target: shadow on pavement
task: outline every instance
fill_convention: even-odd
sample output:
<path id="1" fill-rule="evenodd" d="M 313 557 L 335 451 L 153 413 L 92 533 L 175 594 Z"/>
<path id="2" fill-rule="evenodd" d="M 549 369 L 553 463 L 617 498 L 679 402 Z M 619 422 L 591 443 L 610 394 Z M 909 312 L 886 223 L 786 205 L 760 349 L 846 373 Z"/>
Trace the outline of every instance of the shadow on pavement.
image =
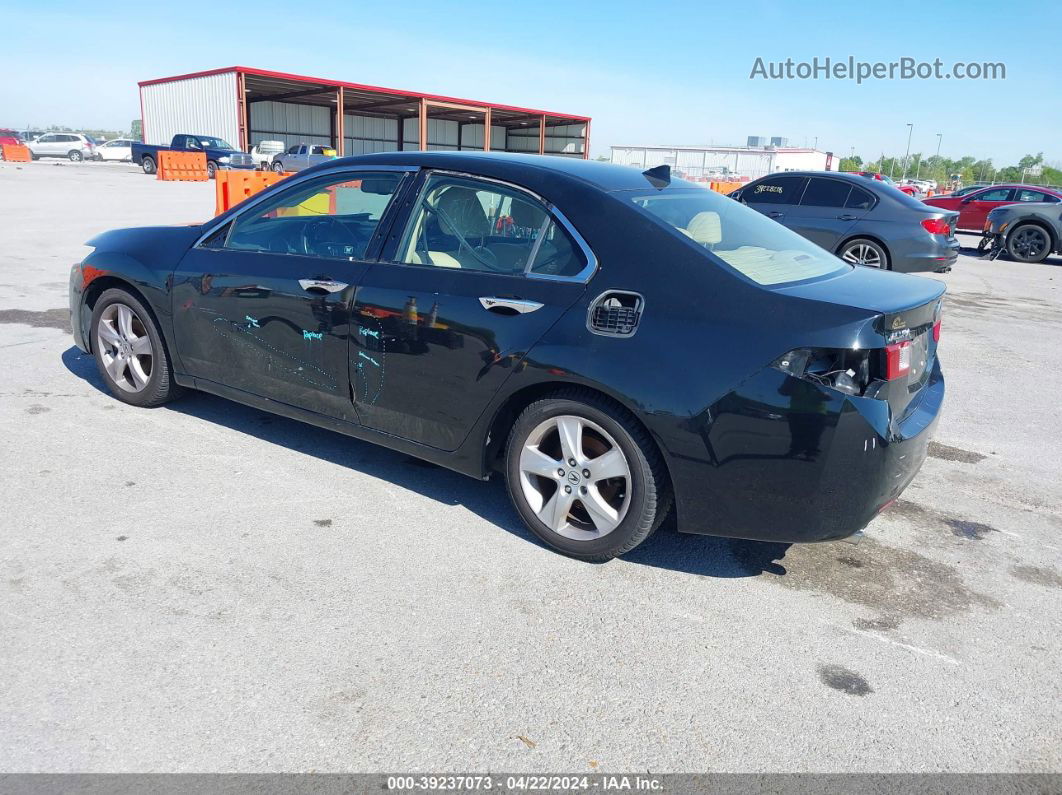
<path id="1" fill-rule="evenodd" d="M 521 522 L 510 502 L 502 477 L 497 476 L 484 483 L 379 446 L 198 391 L 158 410 L 171 410 L 244 433 L 263 441 L 289 448 L 400 486 L 447 505 L 460 505 L 500 528 L 534 545 L 545 547 Z M 625 562 L 703 576 L 726 578 L 752 577 L 765 572 L 783 576 L 787 570 L 777 562 L 784 557 L 789 544 L 757 542 L 678 533 L 673 513 L 650 539 L 621 559 Z M 72 346 L 62 354 L 62 362 L 71 373 L 111 398 L 111 394 L 99 374 L 93 357 Z"/>

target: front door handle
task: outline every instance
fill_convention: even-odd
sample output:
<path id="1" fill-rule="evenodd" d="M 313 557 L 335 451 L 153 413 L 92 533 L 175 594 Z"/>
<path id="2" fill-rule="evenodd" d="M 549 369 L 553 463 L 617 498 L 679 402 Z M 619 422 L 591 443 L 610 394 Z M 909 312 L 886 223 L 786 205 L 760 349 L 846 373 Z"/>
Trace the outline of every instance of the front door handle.
<path id="1" fill-rule="evenodd" d="M 479 300 L 482 306 L 488 310 L 503 314 L 510 314 L 515 313 L 522 314 L 532 312 L 541 308 L 543 304 L 538 302 L 525 300 L 494 297 L 480 297 Z"/>
<path id="2" fill-rule="evenodd" d="M 347 283 L 324 279 L 300 279 L 299 284 L 302 289 L 308 292 L 320 291 L 330 293 L 340 292 L 348 287 Z"/>
<path id="3" fill-rule="evenodd" d="M 767 213 L 768 217 L 773 218 L 779 218 L 783 216 L 785 212 L 777 211 L 771 211 Z"/>
<path id="4" fill-rule="evenodd" d="M 843 214 L 839 216 L 838 215 L 838 219 L 844 221 L 852 221 L 857 219 L 857 216 L 848 214 Z"/>

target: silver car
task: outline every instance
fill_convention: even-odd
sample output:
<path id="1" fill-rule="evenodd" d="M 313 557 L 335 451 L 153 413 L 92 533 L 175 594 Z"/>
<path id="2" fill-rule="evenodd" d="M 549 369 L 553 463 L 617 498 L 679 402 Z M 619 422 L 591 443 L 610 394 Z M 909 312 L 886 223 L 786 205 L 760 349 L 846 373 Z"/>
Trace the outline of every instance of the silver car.
<path id="1" fill-rule="evenodd" d="M 36 160 L 41 157 L 63 157 L 75 162 L 95 158 L 96 148 L 93 140 L 84 134 L 63 132 L 50 132 L 39 136 L 28 144 L 32 158 Z"/>
<path id="2" fill-rule="evenodd" d="M 949 270 L 957 259 L 959 244 L 955 236 L 958 213 L 928 206 L 886 183 L 854 174 L 831 172 L 784 172 L 755 180 L 729 195 L 764 214 L 852 264 L 906 272 L 928 271 L 943 272 Z"/>
<path id="3" fill-rule="evenodd" d="M 286 152 L 273 156 L 272 170 L 276 172 L 295 172 L 336 158 L 336 151 L 333 147 L 326 145 L 316 145 L 301 144 L 290 147 Z"/>

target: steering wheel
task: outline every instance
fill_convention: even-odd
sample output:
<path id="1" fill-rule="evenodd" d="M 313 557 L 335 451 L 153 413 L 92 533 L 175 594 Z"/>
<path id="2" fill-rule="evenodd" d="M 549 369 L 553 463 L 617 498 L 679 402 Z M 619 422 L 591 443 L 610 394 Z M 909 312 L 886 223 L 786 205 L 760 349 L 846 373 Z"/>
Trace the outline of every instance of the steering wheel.
<path id="1" fill-rule="evenodd" d="M 325 255 L 331 257 L 348 256 L 343 249 L 352 248 L 356 250 L 361 241 L 351 230 L 332 216 L 311 220 L 303 226 L 301 234 L 301 241 L 303 253 L 307 255 Z"/>

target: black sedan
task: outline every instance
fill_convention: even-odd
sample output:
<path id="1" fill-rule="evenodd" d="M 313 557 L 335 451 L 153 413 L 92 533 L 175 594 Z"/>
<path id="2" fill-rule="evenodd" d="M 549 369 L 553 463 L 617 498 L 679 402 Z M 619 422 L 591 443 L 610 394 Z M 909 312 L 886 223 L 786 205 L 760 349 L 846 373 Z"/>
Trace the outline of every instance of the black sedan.
<path id="1" fill-rule="evenodd" d="M 503 472 L 516 510 L 534 533 L 558 550 L 585 560 L 606 560 L 638 546 L 673 509 L 682 532 L 793 542 L 838 539 L 859 531 L 906 487 L 921 465 L 943 399 L 944 383 L 936 355 L 943 287 L 936 281 L 852 266 L 738 202 L 670 177 L 666 167 L 646 171 L 567 158 L 496 154 L 395 152 L 335 160 L 292 177 L 201 226 L 119 229 L 89 241 L 94 250 L 71 273 L 71 322 L 78 347 L 95 355 L 100 374 L 116 397 L 135 406 L 157 407 L 191 387 L 380 444 L 482 479 Z"/>

